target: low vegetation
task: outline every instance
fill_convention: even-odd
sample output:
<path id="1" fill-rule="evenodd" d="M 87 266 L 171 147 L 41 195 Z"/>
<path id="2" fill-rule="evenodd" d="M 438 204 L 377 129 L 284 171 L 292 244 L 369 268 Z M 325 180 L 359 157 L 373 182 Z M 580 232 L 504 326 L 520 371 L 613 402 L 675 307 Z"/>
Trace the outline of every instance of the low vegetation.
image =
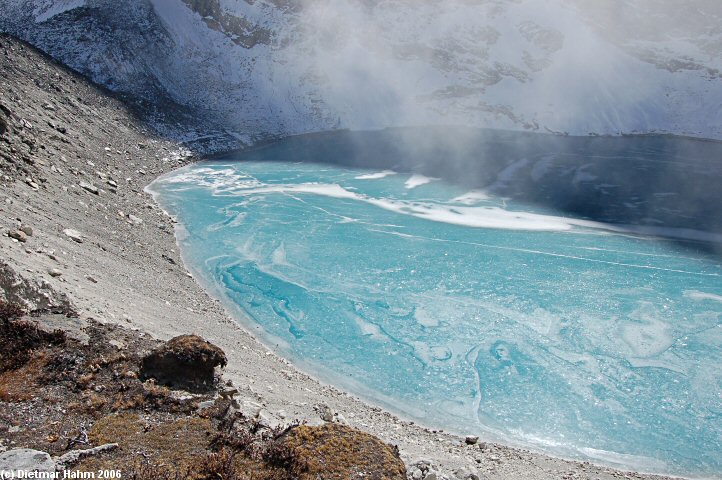
<path id="1" fill-rule="evenodd" d="M 303 480 L 360 478 L 382 480 L 406 479 L 405 468 L 396 450 L 372 436 L 347 426 L 335 424 L 312 426 L 295 423 L 282 427 L 273 427 L 242 412 L 217 374 L 210 382 L 204 376 L 202 389 L 174 390 L 179 385 L 197 387 L 200 378 L 193 374 L 196 361 L 207 365 L 225 365 L 225 356 L 221 350 L 197 337 L 185 336 L 163 343 L 116 326 L 90 322 L 83 328 L 90 338 L 85 343 L 58 330 L 49 331 L 16 305 L 0 302 L 0 423 L 9 425 L 7 437 L 18 448 L 33 448 L 58 456 L 72 449 L 83 449 L 114 443 L 117 448 L 83 459 L 72 468 L 90 472 L 102 469 L 121 470 L 125 479 Z M 148 366 L 159 367 L 158 361 L 171 369 L 154 370 Z M 166 385 L 161 385 L 151 373 L 157 374 Z"/>

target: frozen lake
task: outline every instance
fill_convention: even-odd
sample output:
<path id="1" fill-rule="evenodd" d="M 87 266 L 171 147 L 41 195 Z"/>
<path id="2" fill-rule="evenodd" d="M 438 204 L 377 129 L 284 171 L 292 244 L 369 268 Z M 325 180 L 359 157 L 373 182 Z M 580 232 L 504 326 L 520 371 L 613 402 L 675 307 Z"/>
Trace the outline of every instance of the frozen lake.
<path id="1" fill-rule="evenodd" d="M 159 202 L 182 223 L 180 241 L 185 261 L 207 288 L 238 313 L 239 319 L 269 345 L 323 379 L 433 427 L 468 433 L 561 455 L 650 471 L 697 476 L 716 476 L 722 472 L 722 271 L 719 254 L 718 206 L 706 202 L 719 191 L 688 192 L 680 186 L 708 182 L 719 189 L 720 157 L 705 167 L 679 142 L 689 164 L 670 154 L 664 143 L 676 140 L 627 139 L 602 155 L 587 143 L 521 152 L 514 145 L 496 157 L 487 170 L 470 170 L 450 157 L 447 171 L 438 151 L 417 164 L 395 150 L 379 150 L 375 132 L 373 162 L 351 156 L 339 145 L 349 133 L 292 140 L 186 167 L 161 178 L 151 186 Z M 656 163 L 681 171 L 653 184 L 636 178 Z M 457 172 L 446 181 L 433 176 L 440 171 Z M 640 194 L 633 191 L 634 180 L 646 186 Z M 682 175 L 700 175 L 698 183 Z"/>

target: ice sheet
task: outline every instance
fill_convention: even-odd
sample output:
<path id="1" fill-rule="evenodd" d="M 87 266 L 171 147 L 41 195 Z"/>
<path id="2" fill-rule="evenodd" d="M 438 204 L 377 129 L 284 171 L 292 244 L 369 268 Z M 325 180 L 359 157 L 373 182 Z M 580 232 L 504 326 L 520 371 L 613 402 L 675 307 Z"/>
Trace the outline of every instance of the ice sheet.
<path id="1" fill-rule="evenodd" d="M 184 256 L 222 298 L 246 313 L 290 357 L 311 366 L 318 375 L 362 395 L 391 406 L 426 423 L 556 453 L 637 468 L 687 474 L 713 474 L 722 470 L 722 428 L 716 420 L 722 409 L 718 386 L 722 384 L 721 364 L 722 266 L 708 257 L 640 234 L 643 229 L 578 220 L 497 198 L 490 192 L 467 192 L 439 181 L 419 190 L 407 188 L 407 177 L 301 164 L 248 162 L 191 165 L 153 184 L 165 206 L 181 220 L 187 233 L 181 240 Z M 499 181 L 513 180 L 511 169 Z M 681 232 L 689 237 L 711 233 Z"/>

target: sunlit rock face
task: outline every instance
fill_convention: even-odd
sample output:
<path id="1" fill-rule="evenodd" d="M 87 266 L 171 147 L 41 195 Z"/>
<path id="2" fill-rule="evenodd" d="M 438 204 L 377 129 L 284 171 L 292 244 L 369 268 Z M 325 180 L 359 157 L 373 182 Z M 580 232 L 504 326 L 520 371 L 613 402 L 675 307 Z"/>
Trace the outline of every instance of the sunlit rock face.
<path id="1" fill-rule="evenodd" d="M 473 1 L 465 0 L 372 2 L 356 0 L 287 1 L 175 0 L 134 0 L 127 2 L 72 0 L 9 0 L 0 13 L 0 29 L 21 36 L 61 60 L 113 89 L 154 102 L 163 99 L 189 108 L 184 123 L 214 137 L 246 141 L 264 136 L 343 127 L 356 128 L 428 124 L 457 124 L 577 134 L 664 132 L 722 138 L 720 61 L 722 8 L 718 1 L 646 2 L 563 0 Z M 158 111 L 157 122 L 178 137 L 192 129 L 178 127 Z"/>

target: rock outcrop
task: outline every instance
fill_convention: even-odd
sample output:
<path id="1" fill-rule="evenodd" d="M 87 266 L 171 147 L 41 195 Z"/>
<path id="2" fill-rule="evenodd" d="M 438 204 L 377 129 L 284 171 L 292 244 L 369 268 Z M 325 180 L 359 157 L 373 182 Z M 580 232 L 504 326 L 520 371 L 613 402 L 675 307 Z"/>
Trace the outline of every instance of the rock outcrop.
<path id="1" fill-rule="evenodd" d="M 207 390 L 212 387 L 214 380 L 214 371 L 217 366 L 224 367 L 227 362 L 224 352 L 219 348 L 196 335 L 182 335 L 172 339 L 142 359 L 141 366 L 141 378 L 146 379 L 153 378 L 160 384 L 176 388 L 181 388 L 193 391 L 200 391 Z"/>

